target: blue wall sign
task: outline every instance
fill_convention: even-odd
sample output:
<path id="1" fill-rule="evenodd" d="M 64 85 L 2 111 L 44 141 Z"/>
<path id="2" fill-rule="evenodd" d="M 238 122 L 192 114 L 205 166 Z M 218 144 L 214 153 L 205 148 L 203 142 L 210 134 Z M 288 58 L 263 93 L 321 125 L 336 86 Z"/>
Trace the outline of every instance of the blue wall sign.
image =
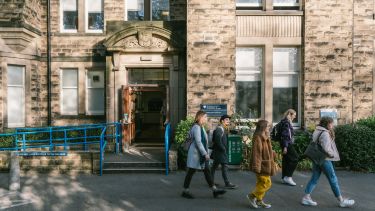
<path id="1" fill-rule="evenodd" d="M 207 113 L 207 116 L 212 117 L 219 117 L 227 114 L 227 104 L 201 104 L 200 108 Z"/>
<path id="2" fill-rule="evenodd" d="M 337 126 L 337 110 L 335 109 L 320 109 L 320 117 L 322 117 L 326 116 L 331 117 L 334 121 L 334 125 Z"/>

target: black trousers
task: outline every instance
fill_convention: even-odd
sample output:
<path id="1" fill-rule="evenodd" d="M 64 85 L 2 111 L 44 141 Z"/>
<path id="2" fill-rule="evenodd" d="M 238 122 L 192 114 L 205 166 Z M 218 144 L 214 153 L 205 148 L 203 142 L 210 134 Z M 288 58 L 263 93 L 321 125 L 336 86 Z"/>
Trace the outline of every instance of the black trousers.
<path id="1" fill-rule="evenodd" d="M 293 145 L 291 144 L 290 144 L 287 149 L 287 153 L 284 155 L 283 153 L 282 160 L 282 178 L 286 177 L 285 176 L 289 177 L 293 177 L 292 176 L 296 168 L 298 163 L 299 157 Z"/>
<path id="2" fill-rule="evenodd" d="M 214 182 L 215 172 L 216 168 L 220 165 L 219 164 L 221 165 L 221 169 L 223 180 L 224 178 L 225 185 L 229 184 L 228 175 L 228 165 L 225 163 L 221 163 L 214 160 L 213 164 L 211 169 L 212 179 Z"/>
<path id="3" fill-rule="evenodd" d="M 205 161 L 205 167 L 203 171 L 205 176 L 206 182 L 208 183 L 209 187 L 212 187 L 214 184 L 213 179 L 212 179 L 209 167 L 209 162 L 207 161 Z M 187 173 L 185 177 L 184 183 L 184 187 L 185 189 L 189 188 L 191 181 L 193 176 L 196 171 L 196 169 L 190 168 L 188 168 Z"/>

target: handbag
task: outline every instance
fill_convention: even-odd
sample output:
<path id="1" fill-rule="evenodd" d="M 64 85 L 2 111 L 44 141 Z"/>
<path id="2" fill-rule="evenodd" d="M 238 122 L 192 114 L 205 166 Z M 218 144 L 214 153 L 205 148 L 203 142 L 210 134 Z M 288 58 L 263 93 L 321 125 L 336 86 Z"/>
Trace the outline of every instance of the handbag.
<path id="1" fill-rule="evenodd" d="M 322 165 L 324 162 L 327 156 L 326 152 L 324 150 L 320 144 L 319 145 L 320 140 L 319 139 L 323 132 L 321 132 L 318 137 L 317 140 L 317 141 L 312 140 L 303 154 L 307 157 L 313 162 L 318 165 Z"/>

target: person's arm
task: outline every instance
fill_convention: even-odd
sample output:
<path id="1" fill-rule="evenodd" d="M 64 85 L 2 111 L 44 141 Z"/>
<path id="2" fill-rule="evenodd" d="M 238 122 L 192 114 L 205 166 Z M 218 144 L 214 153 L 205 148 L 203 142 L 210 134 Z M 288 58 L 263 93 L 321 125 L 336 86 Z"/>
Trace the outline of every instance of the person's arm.
<path id="1" fill-rule="evenodd" d="M 281 147 L 284 155 L 285 154 L 287 153 L 287 149 L 290 142 L 290 137 L 291 133 L 290 135 L 289 125 L 285 123 L 282 123 L 281 126 Z"/>
<path id="2" fill-rule="evenodd" d="M 331 144 L 330 142 L 332 141 L 330 136 L 329 133 L 330 132 L 324 131 L 320 136 L 318 142 L 322 147 L 325 152 L 329 158 L 333 158 L 334 156 L 334 155 L 331 149 Z"/>
<path id="3" fill-rule="evenodd" d="M 194 126 L 193 127 L 193 131 L 192 129 L 195 144 L 198 150 L 202 156 L 204 156 L 208 155 L 208 154 L 205 149 L 202 143 L 201 132 L 201 127 L 197 125 L 196 125 Z"/>
<path id="4" fill-rule="evenodd" d="M 262 146 L 261 139 L 259 136 L 255 136 L 253 140 L 252 153 L 252 170 L 256 173 L 260 173 L 261 169 L 261 165 L 262 151 Z"/>

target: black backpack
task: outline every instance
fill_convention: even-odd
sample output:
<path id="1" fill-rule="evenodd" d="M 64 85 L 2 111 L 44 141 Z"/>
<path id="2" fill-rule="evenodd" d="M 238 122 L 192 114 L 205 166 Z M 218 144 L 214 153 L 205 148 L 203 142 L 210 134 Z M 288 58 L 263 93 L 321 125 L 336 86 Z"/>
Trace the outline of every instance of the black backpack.
<path id="1" fill-rule="evenodd" d="M 271 136 L 271 140 L 273 141 L 280 142 L 281 140 L 281 129 L 282 123 L 280 122 L 276 124 L 272 129 L 270 136 Z"/>

